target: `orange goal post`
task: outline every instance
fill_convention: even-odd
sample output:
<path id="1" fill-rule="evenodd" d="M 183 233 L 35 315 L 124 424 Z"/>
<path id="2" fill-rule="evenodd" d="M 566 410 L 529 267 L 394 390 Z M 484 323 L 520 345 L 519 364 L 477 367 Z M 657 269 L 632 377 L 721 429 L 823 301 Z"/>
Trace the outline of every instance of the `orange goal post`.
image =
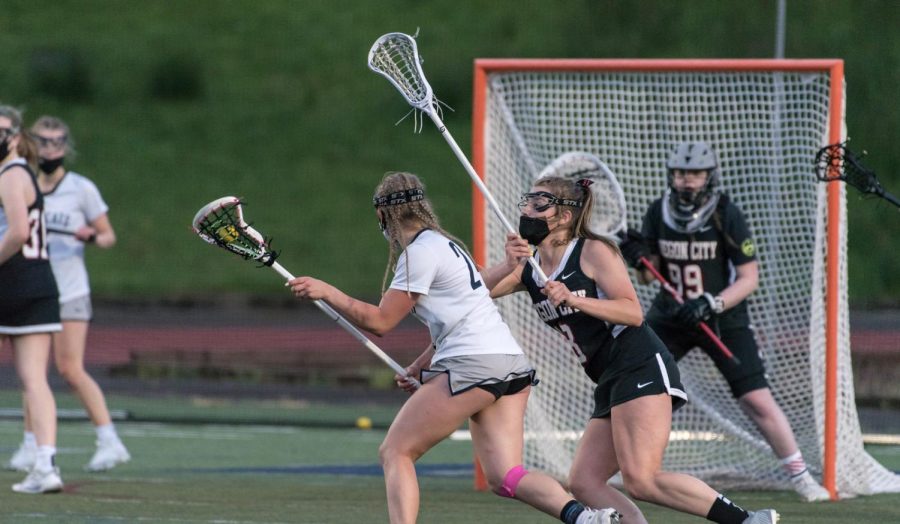
<path id="1" fill-rule="evenodd" d="M 473 165 L 507 217 L 517 218 L 516 202 L 542 168 L 567 150 L 598 154 L 615 173 L 626 195 L 628 226 L 638 228 L 649 203 L 661 195 L 666 185 L 664 160 L 678 142 L 703 139 L 718 151 L 724 188 L 744 212 L 757 245 L 761 285 L 749 300 L 750 313 L 775 397 L 789 419 L 812 472 L 837 497 L 900 491 L 900 478 L 876 462 L 864 451 L 854 398 L 847 299 L 847 235 L 844 185 L 816 183 L 813 160 L 819 147 L 846 139 L 843 61 L 835 59 L 771 60 L 767 59 L 661 60 L 621 59 L 477 59 L 474 67 Z M 691 402 L 675 415 L 664 467 L 702 477 L 718 488 L 789 489 L 790 483 L 764 439 L 734 400 L 720 374 L 701 351 L 691 351 L 679 365 Z M 498 300 L 501 311 L 536 368 L 542 383 L 533 390 L 526 417 L 526 465 L 564 479 L 592 406 L 592 385 L 560 337 L 540 322 L 524 293 Z M 501 261 L 506 230 L 488 209 L 480 192 L 473 187 L 473 247 L 477 263 L 487 265 Z M 645 310 L 659 287 L 635 285 Z M 476 487 L 484 488 L 483 480 L 476 476 Z"/>

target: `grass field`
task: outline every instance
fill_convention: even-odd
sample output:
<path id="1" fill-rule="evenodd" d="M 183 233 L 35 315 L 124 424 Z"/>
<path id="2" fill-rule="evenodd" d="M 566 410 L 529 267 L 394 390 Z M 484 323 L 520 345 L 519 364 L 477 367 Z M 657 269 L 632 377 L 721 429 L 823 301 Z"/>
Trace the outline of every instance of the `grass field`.
<path id="1" fill-rule="evenodd" d="M 252 413 L 260 420 L 272 420 L 265 410 L 282 411 L 286 425 L 257 424 L 121 422 L 117 425 L 134 458 L 131 462 L 107 473 L 87 473 L 81 470 L 93 451 L 93 430 L 84 420 L 60 423 L 58 460 L 66 486 L 63 494 L 42 496 L 16 495 L 8 489 L 23 474 L 0 471 L 0 522 L 107 523 L 121 522 L 198 523 L 295 523 L 386 522 L 387 513 L 377 451 L 384 429 L 362 430 L 349 427 L 313 428 L 302 426 L 303 420 L 320 420 L 328 405 L 292 406 L 258 403 L 240 406 L 162 399 L 158 411 L 181 412 L 184 419 L 225 419 L 223 410 L 240 408 L 242 422 L 252 422 Z M 472 489 L 470 443 L 463 441 L 445 441 L 422 459 L 419 470 L 422 493 L 421 523 L 483 522 L 519 524 L 555 521 L 523 505 Z M 730 492 L 729 497 L 749 508 L 774 507 L 782 514 L 784 523 L 823 524 L 863 520 L 887 523 L 900 521 L 900 495 L 882 495 L 817 505 L 801 503 L 790 492 Z M 333 406 L 334 425 L 341 426 L 360 415 L 371 416 L 377 427 L 390 419 L 392 407 Z M 22 436 L 19 420 L 0 420 L 0 457 L 6 459 Z M 685 523 L 704 521 L 645 504 L 640 504 L 650 522 Z M 872 454 L 891 469 L 900 469 L 900 447 L 871 447 Z M 152 400 L 113 397 L 110 404 L 117 409 L 124 405 L 149 417 Z M 9 406 L 14 397 L 5 393 L 0 396 L 0 405 Z M 75 405 L 70 397 L 62 396 L 61 407 Z"/>

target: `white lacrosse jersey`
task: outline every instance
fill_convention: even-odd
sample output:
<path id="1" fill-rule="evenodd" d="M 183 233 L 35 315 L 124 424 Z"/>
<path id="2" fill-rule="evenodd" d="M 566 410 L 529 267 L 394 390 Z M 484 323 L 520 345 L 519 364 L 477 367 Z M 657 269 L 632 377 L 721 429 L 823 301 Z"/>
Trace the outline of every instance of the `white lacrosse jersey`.
<path id="1" fill-rule="evenodd" d="M 51 266 L 59 288 L 60 302 L 66 302 L 73 299 L 88 295 L 90 291 L 88 275 L 84 260 L 84 243 L 73 236 L 51 232 L 52 229 L 74 232 L 83 226 L 88 225 L 108 211 L 108 207 L 95 184 L 85 177 L 69 170 L 52 191 L 44 194 L 45 202 L 45 218 L 48 231 L 48 243 Z"/>
<path id="2" fill-rule="evenodd" d="M 390 289 L 421 294 L 414 309 L 414 314 L 427 324 L 436 348 L 432 363 L 445 358 L 465 355 L 494 354 L 523 354 L 522 350 L 501 317 L 475 265 L 464 250 L 448 238 L 432 230 L 422 230 L 400 255 Z"/>

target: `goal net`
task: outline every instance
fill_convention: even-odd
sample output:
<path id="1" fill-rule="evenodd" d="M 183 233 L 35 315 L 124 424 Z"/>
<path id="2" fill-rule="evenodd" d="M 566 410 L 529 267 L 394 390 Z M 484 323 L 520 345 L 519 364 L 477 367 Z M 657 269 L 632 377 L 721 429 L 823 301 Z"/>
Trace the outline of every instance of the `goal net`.
<path id="1" fill-rule="evenodd" d="M 812 164 L 818 148 L 844 138 L 842 62 L 835 60 L 681 60 L 477 60 L 475 73 L 474 164 L 508 219 L 517 217 L 516 201 L 543 168 L 564 152 L 583 151 L 599 155 L 617 176 L 626 196 L 629 226 L 639 228 L 649 204 L 666 189 L 665 160 L 681 140 L 704 140 L 718 152 L 724 188 L 742 209 L 756 240 L 761 283 L 749 300 L 749 309 L 774 395 L 791 422 L 800 447 L 815 477 L 821 479 L 830 467 L 840 497 L 900 490 L 900 479 L 865 453 L 854 400 L 847 305 L 846 234 L 843 185 L 817 183 Z M 789 480 L 762 436 L 738 406 L 721 375 L 703 351 L 692 351 L 678 364 L 691 402 L 676 413 L 664 467 L 701 477 L 717 488 L 790 488 Z M 497 301 L 500 309 L 538 371 L 541 382 L 531 395 L 526 420 L 526 464 L 565 479 L 581 432 L 592 411 L 592 386 L 561 337 L 541 323 L 523 292 Z M 474 193 L 475 254 L 483 264 L 501 261 L 506 229 Z M 659 286 L 636 286 L 645 311 Z M 837 308 L 828 315 L 827 301 Z M 829 346 L 834 359 L 826 363 Z"/>

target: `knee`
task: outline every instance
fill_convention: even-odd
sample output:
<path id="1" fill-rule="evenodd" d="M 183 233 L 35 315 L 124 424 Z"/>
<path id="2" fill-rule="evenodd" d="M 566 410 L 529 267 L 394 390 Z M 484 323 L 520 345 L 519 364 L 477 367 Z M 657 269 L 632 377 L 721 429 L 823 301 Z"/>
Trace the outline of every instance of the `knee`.
<path id="1" fill-rule="evenodd" d="M 423 454 L 390 441 L 386 440 L 381 445 L 378 452 L 381 466 L 385 466 L 394 463 L 399 460 L 405 460 L 414 462 Z"/>
<path id="2" fill-rule="evenodd" d="M 502 497 L 515 498 L 516 490 L 521 480 L 528 472 L 521 464 L 507 471 L 502 479 L 494 475 L 487 475 L 488 484 L 492 492 Z"/>
<path id="3" fill-rule="evenodd" d="M 578 500 L 584 500 L 591 493 L 594 483 L 591 482 L 591 479 L 582 474 L 572 471 L 566 481 L 565 488 Z"/>
<path id="4" fill-rule="evenodd" d="M 57 369 L 61 377 L 63 377 L 70 385 L 74 385 L 80 382 L 84 375 L 86 374 L 83 367 L 75 363 L 67 362 L 65 363 L 60 363 L 57 365 Z"/>
<path id="5" fill-rule="evenodd" d="M 654 475 L 623 475 L 623 486 L 627 493 L 634 499 L 643 501 L 654 502 L 657 498 L 657 489 Z"/>

